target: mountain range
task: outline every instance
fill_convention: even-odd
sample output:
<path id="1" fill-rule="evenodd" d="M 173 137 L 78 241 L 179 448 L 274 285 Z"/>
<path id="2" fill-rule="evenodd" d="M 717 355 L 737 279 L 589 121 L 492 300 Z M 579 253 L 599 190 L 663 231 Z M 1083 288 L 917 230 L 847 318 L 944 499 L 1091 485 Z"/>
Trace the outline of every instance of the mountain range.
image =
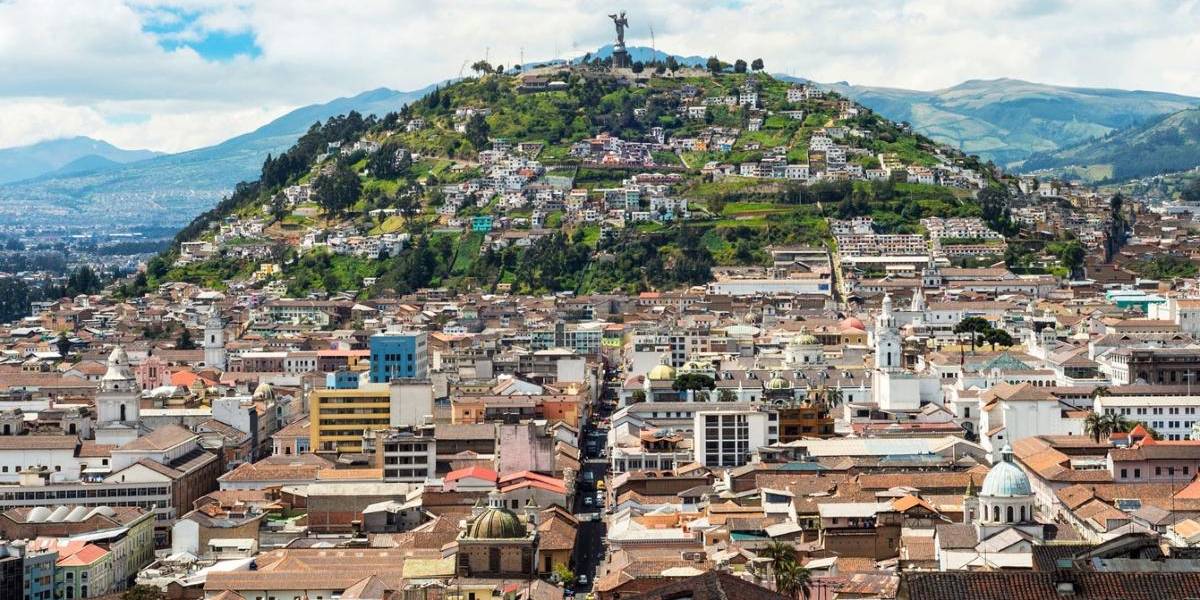
<path id="1" fill-rule="evenodd" d="M 1200 105 L 1200 98 L 1150 91 L 1055 86 L 1012 79 L 971 80 L 949 88 L 927 91 L 850 85 L 846 83 L 818 84 L 842 94 L 892 120 L 910 123 L 916 131 L 1006 167 L 1021 169 L 1023 161 L 1035 153 L 1047 153 L 1154 120 L 1158 117 Z"/>
<path id="2" fill-rule="evenodd" d="M 68 172 L 49 173 L 0 186 L 0 221 L 35 223 L 51 220 L 68 223 L 96 223 L 147 224 L 181 226 L 228 194 L 237 182 L 256 179 L 262 163 L 269 154 L 279 154 L 288 148 L 315 123 L 352 111 L 382 116 L 429 92 L 434 85 L 408 92 L 381 88 L 320 104 L 309 105 L 290 112 L 253 131 L 212 146 L 175 154 L 157 156 L 108 168 L 74 169 Z"/>
<path id="3" fill-rule="evenodd" d="M 364 114 L 382 115 L 430 92 L 437 84 L 406 92 L 381 88 L 324 103 L 299 108 L 253 131 L 209 147 L 171 155 L 121 150 L 101 141 L 84 138 L 47 142 L 29 147 L 0 150 L 0 221 L 35 223 L 47 220 L 84 223 L 141 221 L 161 225 L 180 226 L 230 192 L 237 182 L 255 178 L 265 157 L 289 148 L 313 123 L 354 110 Z M 1200 106 L 1200 98 L 1160 92 L 1055 86 L 1012 79 L 973 80 L 945 89 L 926 91 L 853 85 L 844 82 L 816 85 L 841 93 L 891 120 L 908 122 L 920 133 L 1012 169 L 1023 170 L 1069 165 L 1082 161 L 1092 164 L 1136 159 L 1133 151 L 1114 149 L 1104 158 L 1100 148 L 1119 144 L 1191 137 L 1200 140 L 1189 127 L 1175 127 L 1176 138 L 1134 133 L 1141 127 L 1169 126 L 1163 116 Z M 1188 160 L 1175 159 L 1128 169 L 1116 165 L 1091 169 L 1103 179 L 1121 178 L 1134 173 L 1157 172 Z M 627 48 L 635 61 L 666 60 L 667 53 L 639 46 Z M 685 65 L 704 65 L 705 56 L 674 56 Z M 1180 141 L 1178 151 L 1155 153 L 1185 156 L 1194 146 Z M 611 44 L 591 53 L 592 57 L 612 56 Z M 74 152 L 48 150 L 59 146 L 76 148 Z M 804 79 L 779 76 L 788 81 L 814 83 Z"/>
<path id="4" fill-rule="evenodd" d="M 56 139 L 19 147 L 0 149 L 0 184 L 8 183 L 52 174 L 63 175 L 84 171 L 99 170 L 152 158 L 163 153 L 147 150 L 130 150 L 119 148 L 107 142 L 89 137 L 78 137 Z"/>
<path id="5" fill-rule="evenodd" d="M 1033 154 L 1022 165 L 1025 170 L 1047 171 L 1053 174 L 1078 178 L 1093 182 L 1120 181 L 1154 175 L 1188 170 L 1200 166 L 1200 107 L 1172 113 L 1153 119 L 1146 123 L 1113 132 L 1101 138 L 1089 140 L 1051 152 Z"/>

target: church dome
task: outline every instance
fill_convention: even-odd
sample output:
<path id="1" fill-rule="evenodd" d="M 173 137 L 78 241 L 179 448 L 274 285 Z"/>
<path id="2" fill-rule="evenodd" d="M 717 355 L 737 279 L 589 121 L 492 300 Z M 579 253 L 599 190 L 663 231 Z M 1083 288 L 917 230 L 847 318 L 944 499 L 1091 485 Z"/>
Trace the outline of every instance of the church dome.
<path id="1" fill-rule="evenodd" d="M 526 534 L 526 528 L 515 513 L 503 507 L 498 494 L 493 492 L 489 496 L 489 507 L 470 521 L 465 532 L 465 537 L 476 539 L 517 539 L 524 538 Z"/>
<path id="2" fill-rule="evenodd" d="M 866 331 L 866 326 L 861 320 L 855 317 L 848 317 L 841 321 L 840 326 L 842 330 L 853 330 Z"/>
<path id="3" fill-rule="evenodd" d="M 990 470 L 984 480 L 980 495 L 991 497 L 1016 497 L 1032 495 L 1031 486 L 1027 474 L 1012 461 L 1012 448 L 1006 445 L 1002 451 L 1003 459 Z"/>
<path id="4" fill-rule="evenodd" d="M 772 390 L 782 390 L 791 389 L 791 383 L 779 375 L 778 372 L 772 373 L 772 377 L 766 384 L 767 389 Z"/>
<path id="5" fill-rule="evenodd" d="M 673 381 L 676 377 L 676 371 L 668 362 L 668 358 L 664 355 L 659 364 L 651 369 L 647 376 L 648 380 L 653 381 Z"/>

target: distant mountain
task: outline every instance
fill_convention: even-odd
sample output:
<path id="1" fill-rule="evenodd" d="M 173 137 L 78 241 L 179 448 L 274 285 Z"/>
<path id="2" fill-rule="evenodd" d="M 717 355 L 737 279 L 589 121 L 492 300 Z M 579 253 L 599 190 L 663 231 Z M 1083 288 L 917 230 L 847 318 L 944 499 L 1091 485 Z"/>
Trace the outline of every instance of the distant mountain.
<path id="1" fill-rule="evenodd" d="M 101 140 L 81 136 L 79 137 L 56 139 L 25 146 L 0 149 L 0 184 L 35 178 L 61 169 L 74 162 L 87 157 L 94 157 L 93 161 L 103 161 L 119 164 L 135 162 L 161 155 L 162 153 L 146 150 L 128 150 L 119 148 Z"/>
<path id="2" fill-rule="evenodd" d="M 1187 170 L 1200 165 L 1200 109 L 1188 109 L 1169 114 L 1139 125 L 1120 130 L 1103 137 L 1054 151 L 1032 155 L 1021 167 L 1027 171 L 1047 170 L 1059 175 L 1074 176 L 1090 181 L 1120 181 L 1153 175 Z"/>
<path id="3" fill-rule="evenodd" d="M 0 186 L 0 220 L 32 222 L 52 218 L 59 221 L 101 223 L 117 220 L 130 225 L 145 223 L 181 226 L 228 194 L 237 182 L 257 179 L 262 164 L 268 154 L 278 154 L 291 146 L 313 123 L 353 111 L 381 116 L 423 96 L 435 86 L 430 86 L 419 90 L 404 92 L 381 88 L 326 103 L 299 108 L 249 133 L 232 138 L 214 146 L 127 164 L 111 165 L 102 160 L 81 155 L 78 165 L 65 161 L 55 167 L 59 171 L 51 175 Z"/>
<path id="4" fill-rule="evenodd" d="M 709 57 L 673 55 L 669 53 L 642 46 L 628 46 L 626 49 L 633 61 L 650 62 L 656 60 L 665 62 L 669 56 L 673 56 L 681 65 L 692 66 L 704 66 Z M 612 56 L 613 45 L 609 44 L 600 47 L 590 54 L 590 58 L 607 58 Z M 579 57 L 572 62 L 578 62 L 583 59 Z"/>
<path id="5" fill-rule="evenodd" d="M 1159 92 L 1054 86 L 1011 79 L 971 80 L 946 89 L 923 91 L 850 85 L 844 82 L 822 85 L 857 101 L 891 120 L 908 122 L 920 133 L 1006 166 L 1020 166 L 1021 161 L 1037 152 L 1049 152 L 1141 123 L 1159 116 L 1200 105 L 1200 98 Z"/>

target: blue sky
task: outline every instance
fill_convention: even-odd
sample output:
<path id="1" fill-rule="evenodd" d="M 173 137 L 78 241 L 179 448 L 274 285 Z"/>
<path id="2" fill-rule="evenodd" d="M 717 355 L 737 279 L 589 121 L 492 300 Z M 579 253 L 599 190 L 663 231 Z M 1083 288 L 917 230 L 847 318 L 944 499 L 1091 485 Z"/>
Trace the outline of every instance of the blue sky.
<path id="1" fill-rule="evenodd" d="M 252 59 L 259 57 L 263 50 L 258 46 L 254 32 L 250 30 L 236 31 L 212 30 L 204 28 L 200 19 L 202 12 L 177 8 L 165 8 L 145 14 L 141 30 L 153 36 L 161 48 L 169 52 L 185 47 L 190 48 L 207 61 L 222 62 L 242 56 Z"/>
<path id="2" fill-rule="evenodd" d="M 612 41 L 613 27 L 606 15 L 622 8 L 618 2 L 595 0 L 457 0 L 451 3 L 413 0 L 0 0 L 0 125 L 0 148 L 58 137 L 89 135 L 126 147 L 177 151 L 215 143 L 255 128 L 296 107 L 383 87 L 409 91 L 456 75 L 462 64 L 488 55 L 492 63 L 508 64 L 582 54 Z M 658 49 L 680 54 L 766 60 L 767 70 L 827 81 L 920 89 L 947 87 L 968 79 L 1008 77 L 1052 84 L 1158 90 L 1200 96 L 1200 0 L 754 0 L 657 0 L 626 7 L 630 24 L 625 40 L 631 45 L 649 45 L 652 25 Z"/>

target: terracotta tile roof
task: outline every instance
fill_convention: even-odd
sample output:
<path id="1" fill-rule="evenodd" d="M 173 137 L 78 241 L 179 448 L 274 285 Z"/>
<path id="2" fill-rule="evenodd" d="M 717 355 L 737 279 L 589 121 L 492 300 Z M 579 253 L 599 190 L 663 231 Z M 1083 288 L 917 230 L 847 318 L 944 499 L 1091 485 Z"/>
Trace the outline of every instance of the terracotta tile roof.
<path id="1" fill-rule="evenodd" d="M 191 431 L 178 425 L 169 424 L 157 428 L 149 433 L 123 445 L 117 450 L 152 451 L 162 451 L 175 447 L 188 441 L 197 436 Z"/>
<path id="2" fill-rule="evenodd" d="M 1065 595 L 1060 591 L 1055 573 L 1044 572 L 1002 571 L 969 572 L 905 572 L 901 574 L 901 593 L 907 597 L 928 600 L 957 600 L 968 598 L 975 600 L 1060 600 L 1065 597 L 1081 600 L 1168 600 L 1193 598 L 1200 589 L 1200 573 L 1120 572 L 1071 571 L 1067 576 L 1072 584 L 1073 593 Z"/>
<path id="3" fill-rule="evenodd" d="M 724 572 L 710 571 L 702 574 L 683 578 L 639 594 L 626 597 L 630 600 L 664 600 L 687 597 L 693 600 L 725 600 L 729 599 L 748 600 L 790 600 L 791 596 L 781 594 Z"/>

